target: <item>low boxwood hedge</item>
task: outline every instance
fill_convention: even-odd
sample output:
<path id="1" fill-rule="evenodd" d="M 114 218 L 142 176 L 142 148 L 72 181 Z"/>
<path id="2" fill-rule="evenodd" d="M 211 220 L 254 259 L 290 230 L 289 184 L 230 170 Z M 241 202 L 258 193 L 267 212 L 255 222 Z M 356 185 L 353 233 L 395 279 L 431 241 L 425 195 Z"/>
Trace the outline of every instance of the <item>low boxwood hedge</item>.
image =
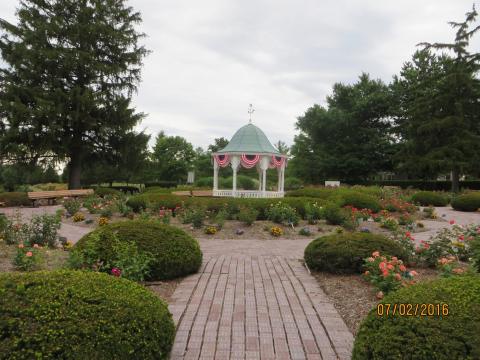
<path id="1" fill-rule="evenodd" d="M 379 316 L 375 307 L 363 322 L 356 337 L 352 356 L 353 360 L 372 359 L 416 359 L 420 360 L 441 359 L 447 360 L 454 359 L 480 359 L 480 276 L 463 276 L 442 279 L 422 283 L 409 287 L 401 289 L 385 297 L 381 304 L 386 308 L 387 304 L 414 304 L 412 312 L 415 311 L 415 304 L 419 304 L 419 312 L 423 304 L 439 304 L 440 314 L 445 303 L 448 308 L 448 316 L 398 316 Z M 436 312 L 438 308 L 434 305 L 432 310 Z"/>
<path id="2" fill-rule="evenodd" d="M 6 207 L 7 206 L 27 206 L 31 205 L 31 201 L 29 200 L 26 192 L 2 192 L 4 193 L 0 193 L 0 202 L 4 202 Z"/>
<path id="3" fill-rule="evenodd" d="M 179 196 L 169 194 L 155 193 L 146 193 L 130 197 L 127 202 L 127 205 L 134 209 L 140 210 L 147 206 L 162 207 L 173 209 L 177 207 L 202 207 L 209 211 L 216 212 L 226 207 L 234 212 L 238 212 L 240 208 L 245 207 L 253 208 L 258 211 L 258 216 L 257 220 L 265 220 L 267 217 L 266 210 L 272 205 L 281 201 L 296 209 L 297 213 L 303 218 L 305 217 L 305 208 L 306 204 L 311 204 L 316 203 L 320 205 L 324 203 L 321 199 L 313 198 L 288 197 L 281 199 L 258 199 L 236 198 L 197 197 Z"/>
<path id="4" fill-rule="evenodd" d="M 370 195 L 359 192 L 355 192 L 346 192 L 340 195 L 339 201 L 339 205 L 343 207 L 344 206 L 352 206 L 358 209 L 369 209 L 376 213 L 381 210 L 381 206 L 378 200 L 374 197 Z"/>
<path id="5" fill-rule="evenodd" d="M 480 192 L 475 192 L 477 193 L 469 193 L 461 195 L 458 196 L 453 199 L 451 204 L 452 206 L 455 210 L 472 212 L 473 211 L 477 211 L 480 207 Z"/>
<path id="6" fill-rule="evenodd" d="M 140 285 L 127 280 L 100 273 L 76 271 L 53 271 L 55 272 L 5 273 L 0 275 L 0 359 L 166 359 L 171 349 L 175 334 L 175 328 L 166 303 Z"/>
<path id="7" fill-rule="evenodd" d="M 150 221 L 138 220 L 132 220 L 113 223 L 98 228 L 92 232 L 82 237 L 74 247 L 72 251 L 81 251 L 87 242 L 91 241 L 95 241 L 95 236 L 102 232 L 111 232 L 115 233 L 120 241 L 128 241 L 136 244 L 140 252 L 144 252 L 149 254 L 153 257 L 147 277 L 148 280 L 159 280 L 170 279 L 186 275 L 197 272 L 202 262 L 202 253 L 199 246 L 198 241 L 182 230 L 171 226 Z M 114 255 L 110 244 L 104 243 L 102 247 L 98 250 L 98 260 L 108 264 Z M 105 239 L 110 238 L 105 235 Z"/>
<path id="8" fill-rule="evenodd" d="M 428 191 L 423 191 L 415 193 L 412 197 L 411 200 L 414 204 L 424 206 L 446 206 L 449 201 L 447 197 L 441 193 Z"/>
<path id="9" fill-rule="evenodd" d="M 400 245 L 394 241 L 382 235 L 369 233 L 347 232 L 329 235 L 318 238 L 310 243 L 306 248 L 304 254 L 304 259 L 311 270 L 326 271 L 332 273 L 358 273 L 362 272 L 363 262 L 364 258 L 371 256 L 372 252 L 377 250 L 384 254 L 394 256 L 401 258 L 406 258 L 406 254 Z"/>
<path id="10" fill-rule="evenodd" d="M 96 187 L 94 190 L 95 194 L 101 197 L 108 196 L 118 196 L 122 194 L 122 193 L 120 190 L 112 188 L 106 187 Z"/>

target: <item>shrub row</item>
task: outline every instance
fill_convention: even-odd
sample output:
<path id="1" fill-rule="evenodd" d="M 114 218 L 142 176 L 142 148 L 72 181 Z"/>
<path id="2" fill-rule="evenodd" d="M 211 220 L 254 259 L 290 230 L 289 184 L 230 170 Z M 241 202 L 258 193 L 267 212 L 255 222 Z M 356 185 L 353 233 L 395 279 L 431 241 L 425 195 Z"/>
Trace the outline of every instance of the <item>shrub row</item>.
<path id="1" fill-rule="evenodd" d="M 410 188 L 429 191 L 450 191 L 452 187 L 451 181 L 420 180 L 386 180 L 384 181 L 361 181 L 351 182 L 347 181 L 343 183 L 351 185 L 358 185 L 369 186 L 373 185 L 380 186 L 395 186 L 400 187 L 404 189 Z M 459 185 L 461 189 L 480 190 L 480 180 L 472 180 L 468 181 L 460 181 Z"/>
<path id="2" fill-rule="evenodd" d="M 415 193 L 410 200 L 415 204 L 423 206 L 446 206 L 449 202 L 448 197 L 439 192 L 425 191 Z"/>
<path id="3" fill-rule="evenodd" d="M 150 187 L 154 187 L 170 188 L 178 186 L 176 181 L 157 181 L 155 182 L 147 182 L 144 184 L 146 188 Z"/>
<path id="4" fill-rule="evenodd" d="M 386 308 L 387 304 L 439 304 L 440 315 L 438 315 L 436 305 L 430 307 L 433 312 L 434 316 L 386 316 L 385 311 L 383 316 L 378 316 L 376 306 L 363 322 L 356 337 L 352 356 L 353 360 L 374 359 L 416 359 L 420 360 L 441 359 L 480 359 L 480 276 L 463 276 L 442 279 L 422 283 L 396 291 L 384 298 L 380 305 Z M 443 304 L 447 305 L 448 315 L 441 315 L 444 309 Z"/>
<path id="5" fill-rule="evenodd" d="M 344 232 L 346 233 L 334 234 L 321 237 L 311 242 L 306 248 L 304 254 L 304 258 L 310 269 L 335 273 L 361 273 L 363 265 L 363 259 L 370 256 L 373 252 L 378 250 L 382 253 L 401 258 L 406 258 L 406 255 L 402 247 L 394 241 L 382 235 L 367 233 L 356 233 Z"/>
<path id="6" fill-rule="evenodd" d="M 266 211 L 272 204 L 276 204 L 280 201 L 289 205 L 294 208 L 300 216 L 305 217 L 305 205 L 315 203 L 320 204 L 324 202 L 320 199 L 312 198 L 294 198 L 272 199 L 257 199 L 235 198 L 194 197 L 188 197 L 165 194 L 153 193 L 147 193 L 134 196 L 127 201 L 127 205 L 131 207 L 134 211 L 140 211 L 148 206 L 163 207 L 173 209 L 177 207 L 204 207 L 207 211 L 217 212 L 225 207 L 229 208 L 231 213 L 237 213 L 241 207 L 247 207 L 252 208 L 258 211 L 258 220 L 265 220 L 267 216 Z"/>
<path id="7" fill-rule="evenodd" d="M 480 192 L 475 192 L 477 193 L 471 193 L 460 195 L 456 197 L 453 199 L 451 204 L 452 206 L 455 210 L 472 212 L 473 211 L 477 211 L 480 207 Z"/>
<path id="8" fill-rule="evenodd" d="M 27 206 L 31 205 L 31 201 L 29 200 L 26 192 L 2 192 L 4 193 L 0 193 L 0 202 L 4 202 L 6 206 Z"/>
<path id="9" fill-rule="evenodd" d="M 96 246 L 95 251 L 99 261 L 106 263 L 111 263 L 116 255 L 113 249 L 113 239 L 107 235 L 112 231 L 120 241 L 131 242 L 135 244 L 140 252 L 150 255 L 153 259 L 149 266 L 148 280 L 159 280 L 170 279 L 194 273 L 199 270 L 202 260 L 202 254 L 198 242 L 183 230 L 171 226 L 153 222 L 139 220 L 115 222 L 114 223 L 100 227 L 80 239 L 72 251 L 73 255 L 77 251 L 81 251 L 87 247 L 89 242 L 94 243 L 97 235 L 103 234 L 101 246 Z"/>
<path id="10" fill-rule="evenodd" d="M 166 303 L 140 285 L 130 281 L 99 273 L 75 271 L 54 271 L 55 272 L 7 273 L 0 275 L 0 325 L 0 359 L 167 359 L 175 334 L 175 328 Z"/>

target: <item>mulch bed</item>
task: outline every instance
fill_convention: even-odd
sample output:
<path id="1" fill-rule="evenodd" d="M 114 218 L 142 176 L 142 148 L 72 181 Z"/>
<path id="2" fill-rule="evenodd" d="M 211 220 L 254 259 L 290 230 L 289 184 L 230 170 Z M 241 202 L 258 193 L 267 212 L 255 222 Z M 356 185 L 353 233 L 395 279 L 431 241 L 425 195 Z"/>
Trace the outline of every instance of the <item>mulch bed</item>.
<path id="1" fill-rule="evenodd" d="M 375 288 L 361 277 L 361 275 L 339 275 L 322 272 L 312 272 L 312 274 L 317 280 L 320 286 L 331 300 L 353 335 L 356 335 L 363 319 L 368 315 L 369 311 L 375 307 L 379 301 L 375 296 L 376 292 Z M 410 268 L 410 270 L 414 270 L 418 272 L 417 281 L 419 282 L 432 280 L 438 277 L 438 270 L 427 268 Z"/>

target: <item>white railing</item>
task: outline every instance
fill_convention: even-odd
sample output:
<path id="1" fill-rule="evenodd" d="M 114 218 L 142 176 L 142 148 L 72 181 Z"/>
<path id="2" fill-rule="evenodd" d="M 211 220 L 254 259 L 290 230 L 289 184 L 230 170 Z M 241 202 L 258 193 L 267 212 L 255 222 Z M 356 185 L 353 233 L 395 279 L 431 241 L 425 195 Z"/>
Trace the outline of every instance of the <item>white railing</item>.
<path id="1" fill-rule="evenodd" d="M 263 192 L 256 190 L 236 190 L 235 192 L 232 190 L 213 190 L 213 196 L 218 197 L 227 197 L 250 198 L 284 198 L 284 192 L 268 191 Z"/>

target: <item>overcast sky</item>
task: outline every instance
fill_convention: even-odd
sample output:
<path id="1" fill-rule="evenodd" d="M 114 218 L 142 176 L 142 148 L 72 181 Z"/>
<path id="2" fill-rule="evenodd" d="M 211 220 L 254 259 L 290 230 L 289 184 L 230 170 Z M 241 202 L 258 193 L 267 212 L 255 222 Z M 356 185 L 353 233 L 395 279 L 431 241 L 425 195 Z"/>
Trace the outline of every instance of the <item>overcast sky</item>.
<path id="1" fill-rule="evenodd" d="M 237 129 L 248 122 L 247 105 L 253 102 L 255 110 L 253 122 L 263 129 L 272 142 L 281 140 L 291 144 L 294 136 L 296 118 L 316 102 L 322 105 L 334 82 L 354 82 L 362 71 L 388 82 L 391 78 L 411 56 L 419 42 L 452 41 L 454 34 L 447 22 L 451 20 L 462 21 L 465 13 L 472 8 L 473 0 L 405 0 L 401 1 L 369 0 L 298 0 L 294 1 L 270 0 L 130 0 L 129 4 L 142 13 L 143 21 L 140 29 L 147 34 L 145 44 L 152 52 L 145 61 L 143 76 L 135 102 L 138 110 L 149 114 L 139 127 L 154 135 L 163 129 L 167 134 L 183 136 L 195 146 L 207 147 L 216 136 L 230 138 Z M 0 17 L 14 21 L 18 0 L 0 0 Z M 480 42 L 478 36 L 474 41 L 474 49 L 478 51 Z"/>

